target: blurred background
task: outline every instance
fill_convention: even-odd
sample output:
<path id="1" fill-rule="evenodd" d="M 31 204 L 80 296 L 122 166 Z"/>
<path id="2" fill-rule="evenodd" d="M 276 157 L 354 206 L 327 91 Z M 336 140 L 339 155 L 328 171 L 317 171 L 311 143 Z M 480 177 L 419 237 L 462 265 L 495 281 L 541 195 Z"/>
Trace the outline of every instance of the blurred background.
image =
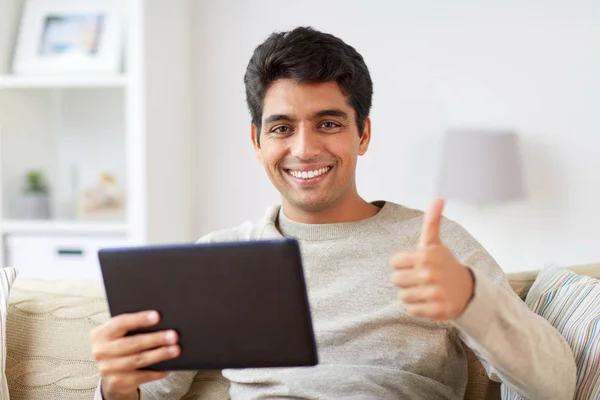
<path id="1" fill-rule="evenodd" d="M 374 81 L 372 120 L 373 137 L 368 153 L 360 159 L 357 174 L 359 191 L 366 200 L 385 199 L 423 210 L 438 194 L 448 198 L 446 216 L 462 224 L 479 240 L 506 271 L 537 270 L 548 264 L 570 265 L 600 261 L 600 122 L 597 109 L 600 99 L 600 3 L 592 0 L 374 1 L 174 0 L 71 1 L 67 0 L 0 0 L 0 134 L 1 226 L 4 264 L 20 268 L 25 276 L 62 279 L 98 278 L 96 249 L 109 246 L 192 241 L 206 233 L 260 218 L 267 206 L 280 200 L 254 156 L 250 140 L 250 118 L 245 102 L 243 75 L 253 49 L 271 33 L 305 25 L 337 35 L 362 53 Z"/>

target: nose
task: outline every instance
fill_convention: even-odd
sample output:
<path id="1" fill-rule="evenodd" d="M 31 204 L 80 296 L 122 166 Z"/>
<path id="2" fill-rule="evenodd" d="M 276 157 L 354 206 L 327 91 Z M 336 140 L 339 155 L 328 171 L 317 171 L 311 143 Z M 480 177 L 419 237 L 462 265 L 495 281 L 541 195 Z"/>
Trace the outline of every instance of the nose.
<path id="1" fill-rule="evenodd" d="M 315 130 L 302 124 L 297 129 L 296 133 L 293 135 L 291 149 L 291 155 L 296 158 L 302 160 L 309 160 L 320 154 L 322 146 L 319 134 Z"/>

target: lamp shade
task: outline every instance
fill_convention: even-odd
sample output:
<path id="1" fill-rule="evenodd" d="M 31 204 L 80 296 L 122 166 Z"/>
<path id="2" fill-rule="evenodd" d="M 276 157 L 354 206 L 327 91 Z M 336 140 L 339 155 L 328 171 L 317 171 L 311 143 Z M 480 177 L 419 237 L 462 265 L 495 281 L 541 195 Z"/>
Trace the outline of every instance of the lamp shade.
<path id="1" fill-rule="evenodd" d="M 442 197 L 472 204 L 481 204 L 514 200 L 523 198 L 525 194 L 523 172 L 517 133 L 510 131 L 454 130 L 446 133 L 443 147 L 438 190 Z"/>

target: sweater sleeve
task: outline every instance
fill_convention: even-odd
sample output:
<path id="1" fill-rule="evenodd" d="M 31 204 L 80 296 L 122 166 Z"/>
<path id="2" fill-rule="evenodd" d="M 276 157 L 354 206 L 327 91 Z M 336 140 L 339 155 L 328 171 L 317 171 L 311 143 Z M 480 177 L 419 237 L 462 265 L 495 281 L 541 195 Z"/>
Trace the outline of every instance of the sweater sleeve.
<path id="1" fill-rule="evenodd" d="M 140 385 L 140 395 L 139 400 L 150 400 L 173 399 L 182 399 L 190 389 L 196 373 L 195 371 L 179 371 L 175 372 L 172 372 L 164 378 L 160 380 L 150 382 Z M 100 381 L 95 393 L 94 400 L 107 400 L 102 395 Z"/>
<path id="2" fill-rule="evenodd" d="M 103 396 L 102 397 L 101 386 L 101 380 L 100 380 L 96 389 L 94 396 L 94 400 L 105 400 Z"/>
<path id="3" fill-rule="evenodd" d="M 172 372 L 164 378 L 160 380 L 150 382 L 140 385 L 140 389 L 141 393 L 140 400 L 178 399 L 182 399 L 190 389 L 196 372 L 194 371 L 179 371 L 175 372 Z"/>
<path id="4" fill-rule="evenodd" d="M 575 393 L 576 369 L 574 357 L 570 346 L 558 331 L 542 317 L 530 310 L 511 288 L 503 272 L 494 260 L 473 237 L 457 224 L 450 222 L 442 230 L 442 238 L 461 263 L 472 270 L 475 279 L 474 296 L 464 312 L 453 322 L 462 341 L 472 349 L 482 363 L 491 379 L 505 384 L 521 395 L 525 399 L 572 399 Z"/>

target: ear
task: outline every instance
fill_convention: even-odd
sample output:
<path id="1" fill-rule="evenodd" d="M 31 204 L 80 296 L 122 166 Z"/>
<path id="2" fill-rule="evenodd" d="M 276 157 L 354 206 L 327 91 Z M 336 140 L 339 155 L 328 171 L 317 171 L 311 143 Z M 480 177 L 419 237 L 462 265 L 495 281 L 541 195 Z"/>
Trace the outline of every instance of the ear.
<path id="1" fill-rule="evenodd" d="M 365 122 L 362 134 L 359 145 L 358 151 L 358 155 L 362 156 L 363 155 L 367 152 L 369 145 L 371 137 L 371 121 L 369 117 L 365 118 Z"/>
<path id="2" fill-rule="evenodd" d="M 261 149 L 260 144 L 258 141 L 258 130 L 256 126 L 257 125 L 252 124 L 251 127 L 251 141 L 252 141 L 256 156 L 260 163 L 263 164 L 262 152 Z"/>

